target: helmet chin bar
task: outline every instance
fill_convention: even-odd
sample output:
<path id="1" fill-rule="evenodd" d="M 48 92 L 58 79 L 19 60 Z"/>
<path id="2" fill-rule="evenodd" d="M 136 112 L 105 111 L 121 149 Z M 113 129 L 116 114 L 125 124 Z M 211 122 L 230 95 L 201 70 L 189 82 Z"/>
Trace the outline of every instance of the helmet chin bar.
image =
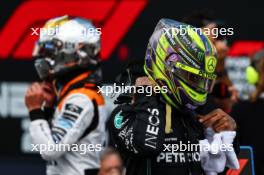
<path id="1" fill-rule="evenodd" d="M 189 96 L 182 87 L 180 88 L 179 89 L 179 93 L 181 100 L 187 102 L 183 104 L 182 103 L 182 108 L 185 110 L 194 110 L 198 107 L 204 104 L 206 102 L 201 103 L 197 102 Z M 193 101 L 188 100 L 191 98 L 192 100 Z"/>
<path id="2" fill-rule="evenodd" d="M 49 65 L 48 61 L 47 61 L 44 59 L 36 59 L 34 65 L 41 80 L 42 78 L 42 80 L 48 78 L 50 74 L 51 70 L 51 66 Z"/>
<path id="3" fill-rule="evenodd" d="M 182 111 L 190 111 L 194 110 L 200 106 L 201 105 L 203 104 L 193 104 L 189 102 L 185 103 L 181 103 L 177 100 L 175 96 L 177 94 L 170 92 L 172 91 L 168 91 L 168 94 L 166 95 L 162 94 L 162 95 L 167 102 L 171 105 Z M 185 91 L 181 88 L 179 88 L 178 91 L 179 97 L 181 100 L 182 101 L 189 101 L 189 98 Z"/>

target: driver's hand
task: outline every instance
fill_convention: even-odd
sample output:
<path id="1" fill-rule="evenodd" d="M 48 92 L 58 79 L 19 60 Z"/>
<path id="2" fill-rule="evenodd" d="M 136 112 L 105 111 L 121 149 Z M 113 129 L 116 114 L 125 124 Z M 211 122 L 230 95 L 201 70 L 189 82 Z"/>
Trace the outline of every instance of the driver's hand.
<path id="1" fill-rule="evenodd" d="M 203 116 L 199 115 L 199 121 L 202 123 L 205 128 L 212 127 L 216 132 L 225 131 L 232 131 L 236 130 L 237 126 L 235 120 L 221 109 L 220 110 L 219 108 L 214 110 L 208 114 Z"/>

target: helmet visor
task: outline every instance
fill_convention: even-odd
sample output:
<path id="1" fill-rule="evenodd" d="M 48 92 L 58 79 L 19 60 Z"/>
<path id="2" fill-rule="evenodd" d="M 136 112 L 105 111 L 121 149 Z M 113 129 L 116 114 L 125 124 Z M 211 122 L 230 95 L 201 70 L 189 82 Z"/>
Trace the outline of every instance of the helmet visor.
<path id="1" fill-rule="evenodd" d="M 178 61 L 172 69 L 172 71 L 173 75 L 180 79 L 187 84 L 193 88 L 194 88 L 195 91 L 203 93 L 210 92 L 211 92 L 213 87 L 216 76 L 215 74 L 210 74 L 205 72 L 183 64 L 179 62 Z"/>

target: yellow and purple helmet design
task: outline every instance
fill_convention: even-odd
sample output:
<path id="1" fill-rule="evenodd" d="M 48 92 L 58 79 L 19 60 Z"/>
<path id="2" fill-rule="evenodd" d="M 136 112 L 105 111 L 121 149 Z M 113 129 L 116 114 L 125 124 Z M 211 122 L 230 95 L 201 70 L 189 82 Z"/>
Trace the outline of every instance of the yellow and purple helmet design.
<path id="1" fill-rule="evenodd" d="M 216 54 L 216 49 L 209 39 L 205 36 L 200 28 L 195 28 L 189 25 L 169 19 L 161 19 L 158 23 L 152 35 L 149 40 L 145 58 L 145 63 L 144 67 L 146 74 L 160 86 L 166 86 L 169 92 L 165 93 L 161 93 L 169 104 L 178 108 L 193 109 L 206 103 L 207 96 L 213 86 L 216 77 L 215 70 L 217 61 Z"/>

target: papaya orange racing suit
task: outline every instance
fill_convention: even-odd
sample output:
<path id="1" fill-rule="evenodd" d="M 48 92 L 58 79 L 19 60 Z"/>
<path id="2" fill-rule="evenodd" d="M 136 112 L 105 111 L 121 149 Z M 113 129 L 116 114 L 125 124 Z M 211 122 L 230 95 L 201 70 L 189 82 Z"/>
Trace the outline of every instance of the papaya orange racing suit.
<path id="1" fill-rule="evenodd" d="M 97 174 L 99 167 L 99 155 L 105 141 L 105 125 L 106 115 L 104 98 L 95 88 L 91 88 L 91 84 L 81 83 L 89 74 L 85 73 L 76 77 L 68 83 L 61 89 L 58 99 L 59 103 L 55 107 L 55 111 L 52 117 L 46 114 L 50 113 L 40 109 L 37 109 L 30 112 L 31 123 L 29 128 L 32 139 L 33 145 L 35 147 L 35 151 L 39 151 L 43 159 L 47 160 L 47 167 L 46 171 L 47 175 L 76 175 Z M 51 117 L 50 121 L 46 120 Z"/>

